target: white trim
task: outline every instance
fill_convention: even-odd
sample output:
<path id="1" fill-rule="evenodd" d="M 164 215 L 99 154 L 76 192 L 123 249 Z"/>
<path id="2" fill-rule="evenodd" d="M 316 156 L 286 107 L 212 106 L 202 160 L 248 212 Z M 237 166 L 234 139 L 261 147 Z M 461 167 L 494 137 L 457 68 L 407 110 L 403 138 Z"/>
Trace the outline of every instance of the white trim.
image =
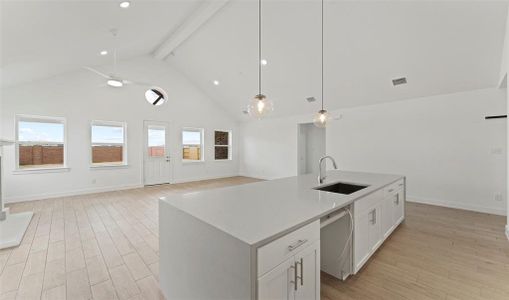
<path id="1" fill-rule="evenodd" d="M 193 163 L 198 162 L 205 162 L 205 130 L 204 128 L 196 127 L 182 127 L 180 135 L 180 157 L 182 162 L 184 163 L 193 162 Z M 184 145 L 191 145 L 189 144 L 184 144 L 183 141 L 183 133 L 184 131 L 195 132 L 200 132 L 200 160 L 192 160 L 184 159 L 183 157 L 183 153 Z"/>
<path id="2" fill-rule="evenodd" d="M 232 130 L 214 129 L 213 132 L 213 140 L 214 154 L 213 152 L 214 157 L 213 161 L 232 161 L 233 159 L 233 140 L 232 135 L 233 137 L 233 132 Z M 228 134 L 228 145 L 216 145 L 215 142 L 215 133 L 216 131 L 221 132 L 227 132 Z M 227 147 L 228 149 L 228 158 L 226 159 L 216 159 L 215 156 L 215 148 L 217 147 Z"/>
<path id="3" fill-rule="evenodd" d="M 90 166 L 90 170 L 99 170 L 116 169 L 125 169 L 129 168 L 129 165 L 127 164 L 117 164 L 119 165 L 111 164 L 106 164 L 104 165 L 92 165 Z"/>
<path id="4" fill-rule="evenodd" d="M 507 214 L 505 209 L 502 209 L 486 207 L 464 203 L 451 201 L 444 201 L 435 199 L 423 198 L 408 195 L 406 201 L 411 202 L 433 205 L 451 208 L 460 209 L 484 213 L 499 215 L 504 216 Z"/>
<path id="5" fill-rule="evenodd" d="M 49 173 L 54 173 L 69 172 L 71 168 L 67 167 L 56 167 L 54 168 L 37 168 L 17 169 L 11 172 L 15 175 L 34 174 Z"/>
<path id="6" fill-rule="evenodd" d="M 182 163 L 183 165 L 190 164 L 203 164 L 206 162 L 203 160 L 196 160 L 182 159 Z"/>
<path id="7" fill-rule="evenodd" d="M 509 225 L 508 223 L 505 227 L 505 232 L 506 236 L 508 239 L 509 241 Z"/>
<path id="8" fill-rule="evenodd" d="M 115 121 L 95 120 L 91 120 L 89 126 L 89 141 L 90 145 L 89 154 L 89 164 L 91 168 L 99 167 L 93 164 L 93 146 L 96 145 L 103 144 L 107 145 L 107 143 L 92 143 L 92 127 L 95 126 L 123 127 L 123 143 L 110 143 L 110 145 L 117 145 L 122 146 L 122 165 L 117 166 L 128 166 L 128 153 L 127 146 L 128 148 L 127 137 L 127 121 Z"/>
<path id="9" fill-rule="evenodd" d="M 498 84 L 498 88 L 502 89 L 503 88 L 507 88 L 507 84 L 508 80 L 507 81 L 508 73 L 505 73 L 505 75 L 501 77 Z"/>
<path id="10" fill-rule="evenodd" d="M 35 194 L 23 196 L 15 197 L 4 197 L 4 201 L 7 205 L 7 203 L 15 203 L 19 202 L 41 200 L 46 199 L 63 197 L 90 194 L 106 192 L 126 190 L 131 189 L 141 188 L 144 186 L 141 184 L 129 184 L 127 185 L 108 186 L 97 188 L 90 188 L 72 191 L 54 193 L 40 194 Z"/>
<path id="11" fill-rule="evenodd" d="M 147 174 L 146 170 L 147 166 L 147 162 L 154 158 L 148 157 L 148 145 L 149 141 L 148 132 L 151 126 L 156 127 L 164 128 L 165 132 L 165 151 L 164 155 L 166 159 L 169 159 L 168 166 L 168 183 L 172 183 L 173 181 L 174 164 L 172 156 L 171 147 L 171 143 L 172 131 L 171 133 L 172 124 L 167 121 L 147 120 L 143 120 L 143 130 L 142 134 L 143 138 L 142 151 L 141 157 L 142 163 L 142 181 L 145 186 L 149 186 L 153 183 L 146 183 Z M 160 184 L 166 184 L 164 183 L 157 183 Z"/>
<path id="12" fill-rule="evenodd" d="M 20 120 L 25 120 L 28 122 L 37 122 L 44 123 L 42 122 L 58 124 L 63 124 L 63 160 L 63 168 L 68 168 L 67 165 L 68 156 L 67 153 L 67 122 L 65 117 L 54 117 L 34 115 L 20 114 L 16 114 L 14 119 L 15 123 L 14 125 L 15 131 L 15 172 L 20 171 L 25 172 L 25 169 L 20 168 L 19 163 L 19 148 L 20 144 L 27 144 L 32 143 L 27 141 L 19 142 L 19 124 Z M 61 144 L 56 142 L 42 142 L 42 141 L 38 144 Z M 31 170 L 37 169 L 36 167 Z M 56 169 L 62 169 L 60 168 L 53 168 Z M 46 170 L 50 170 L 47 167 Z"/>

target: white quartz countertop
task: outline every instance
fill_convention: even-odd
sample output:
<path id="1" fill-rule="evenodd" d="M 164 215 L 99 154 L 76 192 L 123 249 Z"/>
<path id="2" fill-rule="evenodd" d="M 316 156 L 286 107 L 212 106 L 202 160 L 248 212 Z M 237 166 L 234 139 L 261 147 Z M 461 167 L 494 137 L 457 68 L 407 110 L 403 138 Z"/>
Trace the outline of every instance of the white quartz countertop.
<path id="1" fill-rule="evenodd" d="M 369 186 L 364 189 L 348 195 L 319 191 L 312 188 L 319 186 L 316 174 L 304 175 L 210 190 L 180 194 L 171 194 L 160 198 L 160 205 L 171 205 L 211 225 L 252 246 L 260 246 L 286 233 L 320 218 L 334 211 L 342 208 L 367 195 L 404 177 L 395 175 L 342 171 L 328 171 L 326 181 L 321 185 L 329 185 L 336 182 L 343 182 Z"/>

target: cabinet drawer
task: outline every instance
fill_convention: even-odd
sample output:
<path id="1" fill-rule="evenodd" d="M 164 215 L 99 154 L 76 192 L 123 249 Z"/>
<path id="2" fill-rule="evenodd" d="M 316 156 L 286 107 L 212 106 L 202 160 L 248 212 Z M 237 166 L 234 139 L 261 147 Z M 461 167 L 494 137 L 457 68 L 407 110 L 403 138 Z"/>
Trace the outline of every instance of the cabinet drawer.
<path id="1" fill-rule="evenodd" d="M 384 191 L 382 190 L 378 190 L 373 193 L 368 195 L 363 198 L 359 199 L 354 202 L 354 216 L 356 217 L 375 206 L 383 199 L 384 195 Z"/>
<path id="2" fill-rule="evenodd" d="M 320 221 L 318 220 L 298 229 L 262 247 L 258 248 L 257 253 L 258 277 L 261 276 L 300 251 L 313 243 L 314 241 L 319 240 L 320 232 Z"/>
<path id="3" fill-rule="evenodd" d="M 404 188 L 404 179 L 402 179 L 384 188 L 384 197 L 388 197 L 388 196 L 396 194 L 401 190 Z"/>

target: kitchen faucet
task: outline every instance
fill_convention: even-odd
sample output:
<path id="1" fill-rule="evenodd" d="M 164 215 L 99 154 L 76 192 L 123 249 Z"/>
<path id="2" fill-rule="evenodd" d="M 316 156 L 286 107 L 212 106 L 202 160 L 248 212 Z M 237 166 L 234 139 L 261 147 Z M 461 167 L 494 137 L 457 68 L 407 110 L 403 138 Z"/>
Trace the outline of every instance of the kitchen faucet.
<path id="1" fill-rule="evenodd" d="M 322 168 L 322 161 L 328 158 L 332 161 L 334 169 L 337 169 L 337 165 L 333 157 L 329 156 L 324 156 L 319 159 L 319 173 L 318 180 L 319 184 L 322 184 L 326 177 L 326 175 L 322 175 L 323 171 Z"/>

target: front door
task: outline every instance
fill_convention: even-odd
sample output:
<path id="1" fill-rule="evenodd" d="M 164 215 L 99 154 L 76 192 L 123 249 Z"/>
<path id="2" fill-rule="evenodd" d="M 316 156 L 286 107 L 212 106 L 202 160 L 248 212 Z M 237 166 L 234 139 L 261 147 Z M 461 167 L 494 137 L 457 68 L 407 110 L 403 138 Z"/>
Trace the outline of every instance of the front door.
<path id="1" fill-rule="evenodd" d="M 168 144 L 169 128 L 168 123 L 164 122 L 148 121 L 144 121 L 144 185 L 151 185 L 171 183 L 171 164 Z"/>

